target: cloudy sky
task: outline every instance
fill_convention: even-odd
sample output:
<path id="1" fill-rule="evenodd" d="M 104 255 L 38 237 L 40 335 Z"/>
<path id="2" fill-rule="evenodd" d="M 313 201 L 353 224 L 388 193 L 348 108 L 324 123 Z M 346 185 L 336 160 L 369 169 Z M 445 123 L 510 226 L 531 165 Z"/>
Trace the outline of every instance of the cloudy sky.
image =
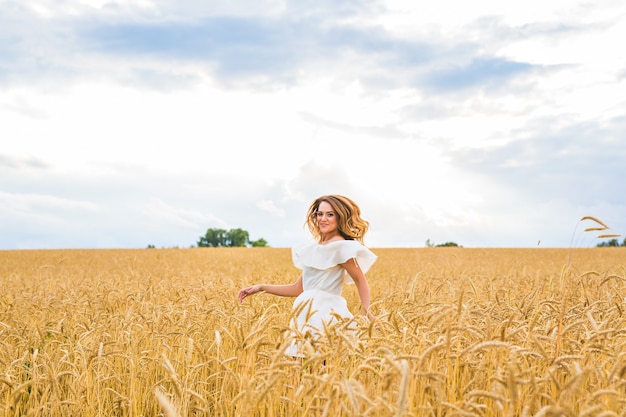
<path id="1" fill-rule="evenodd" d="M 595 224 L 578 223 L 583 216 L 595 216 L 612 228 L 606 232 L 626 234 L 626 57 L 621 48 L 626 35 L 626 3 L 622 0 L 530 0 L 523 2 L 495 0 L 418 2 L 410 0 L 219 0 L 0 0 L 0 249 L 57 248 L 126 248 L 192 246 L 208 228 L 244 228 L 253 240 L 263 237 L 274 247 L 289 247 L 309 238 L 302 222 L 309 203 L 320 194 L 339 193 L 355 198 L 372 227 L 365 243 L 372 247 L 423 247 L 427 239 L 435 243 L 453 241 L 468 247 L 589 247 L 603 241 L 583 229 Z"/>

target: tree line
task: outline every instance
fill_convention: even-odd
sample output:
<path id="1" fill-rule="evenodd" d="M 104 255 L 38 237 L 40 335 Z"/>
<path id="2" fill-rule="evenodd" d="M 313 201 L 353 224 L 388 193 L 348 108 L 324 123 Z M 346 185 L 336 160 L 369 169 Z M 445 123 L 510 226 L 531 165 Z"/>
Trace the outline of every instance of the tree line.
<path id="1" fill-rule="evenodd" d="M 597 247 L 626 247 L 626 237 L 623 242 L 620 245 L 620 242 L 616 239 L 612 239 L 608 241 L 597 244 Z"/>
<path id="2" fill-rule="evenodd" d="M 228 230 L 219 228 L 209 228 L 204 235 L 199 237 L 197 244 L 198 247 L 243 247 L 247 246 L 258 247 L 268 247 L 268 242 L 263 238 L 255 240 L 250 240 L 248 231 L 240 228 L 236 228 Z"/>
<path id="3" fill-rule="evenodd" d="M 461 246 L 455 242 L 453 242 L 451 241 L 439 244 L 436 244 L 429 239 L 427 239 L 425 243 L 425 247 L 463 247 Z"/>

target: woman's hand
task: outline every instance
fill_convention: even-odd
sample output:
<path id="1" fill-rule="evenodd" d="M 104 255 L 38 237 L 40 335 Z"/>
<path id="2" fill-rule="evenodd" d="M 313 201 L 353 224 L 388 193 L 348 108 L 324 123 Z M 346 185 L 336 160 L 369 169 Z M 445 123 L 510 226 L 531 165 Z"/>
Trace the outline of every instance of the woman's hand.
<path id="1" fill-rule="evenodd" d="M 247 297 L 254 294 L 259 292 L 262 291 L 262 286 L 261 284 L 257 284 L 240 290 L 238 294 L 238 298 L 240 303 Z"/>

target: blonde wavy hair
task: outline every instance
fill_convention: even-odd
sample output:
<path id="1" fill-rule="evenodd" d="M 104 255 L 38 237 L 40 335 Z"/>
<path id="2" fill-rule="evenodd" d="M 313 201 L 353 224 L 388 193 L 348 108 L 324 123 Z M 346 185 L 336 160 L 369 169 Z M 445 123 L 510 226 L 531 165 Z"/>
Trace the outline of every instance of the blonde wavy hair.
<path id="1" fill-rule="evenodd" d="M 336 214 L 337 218 L 338 231 L 343 238 L 347 240 L 356 240 L 363 243 L 364 236 L 369 228 L 369 222 L 361 218 L 361 211 L 359 207 L 353 200 L 341 195 L 326 195 L 317 198 L 311 204 L 308 210 L 305 224 L 316 239 L 320 241 L 322 237 L 317 220 L 317 212 L 321 203 L 324 202 L 328 203 Z"/>

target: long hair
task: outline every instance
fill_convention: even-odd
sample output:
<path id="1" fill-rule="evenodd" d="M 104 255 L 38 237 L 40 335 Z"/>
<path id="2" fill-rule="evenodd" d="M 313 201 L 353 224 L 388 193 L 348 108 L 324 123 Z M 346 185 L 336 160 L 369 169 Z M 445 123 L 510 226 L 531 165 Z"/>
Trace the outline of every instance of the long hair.
<path id="1" fill-rule="evenodd" d="M 321 203 L 326 202 L 331 206 L 337 217 L 337 225 L 338 231 L 343 238 L 347 240 L 356 240 L 363 243 L 364 236 L 369 228 L 369 222 L 361 218 L 361 212 L 359 207 L 353 200 L 341 195 L 326 195 L 318 198 L 312 202 L 308 210 L 305 224 L 306 224 L 315 239 L 321 240 L 322 236 L 317 221 L 317 212 Z"/>

